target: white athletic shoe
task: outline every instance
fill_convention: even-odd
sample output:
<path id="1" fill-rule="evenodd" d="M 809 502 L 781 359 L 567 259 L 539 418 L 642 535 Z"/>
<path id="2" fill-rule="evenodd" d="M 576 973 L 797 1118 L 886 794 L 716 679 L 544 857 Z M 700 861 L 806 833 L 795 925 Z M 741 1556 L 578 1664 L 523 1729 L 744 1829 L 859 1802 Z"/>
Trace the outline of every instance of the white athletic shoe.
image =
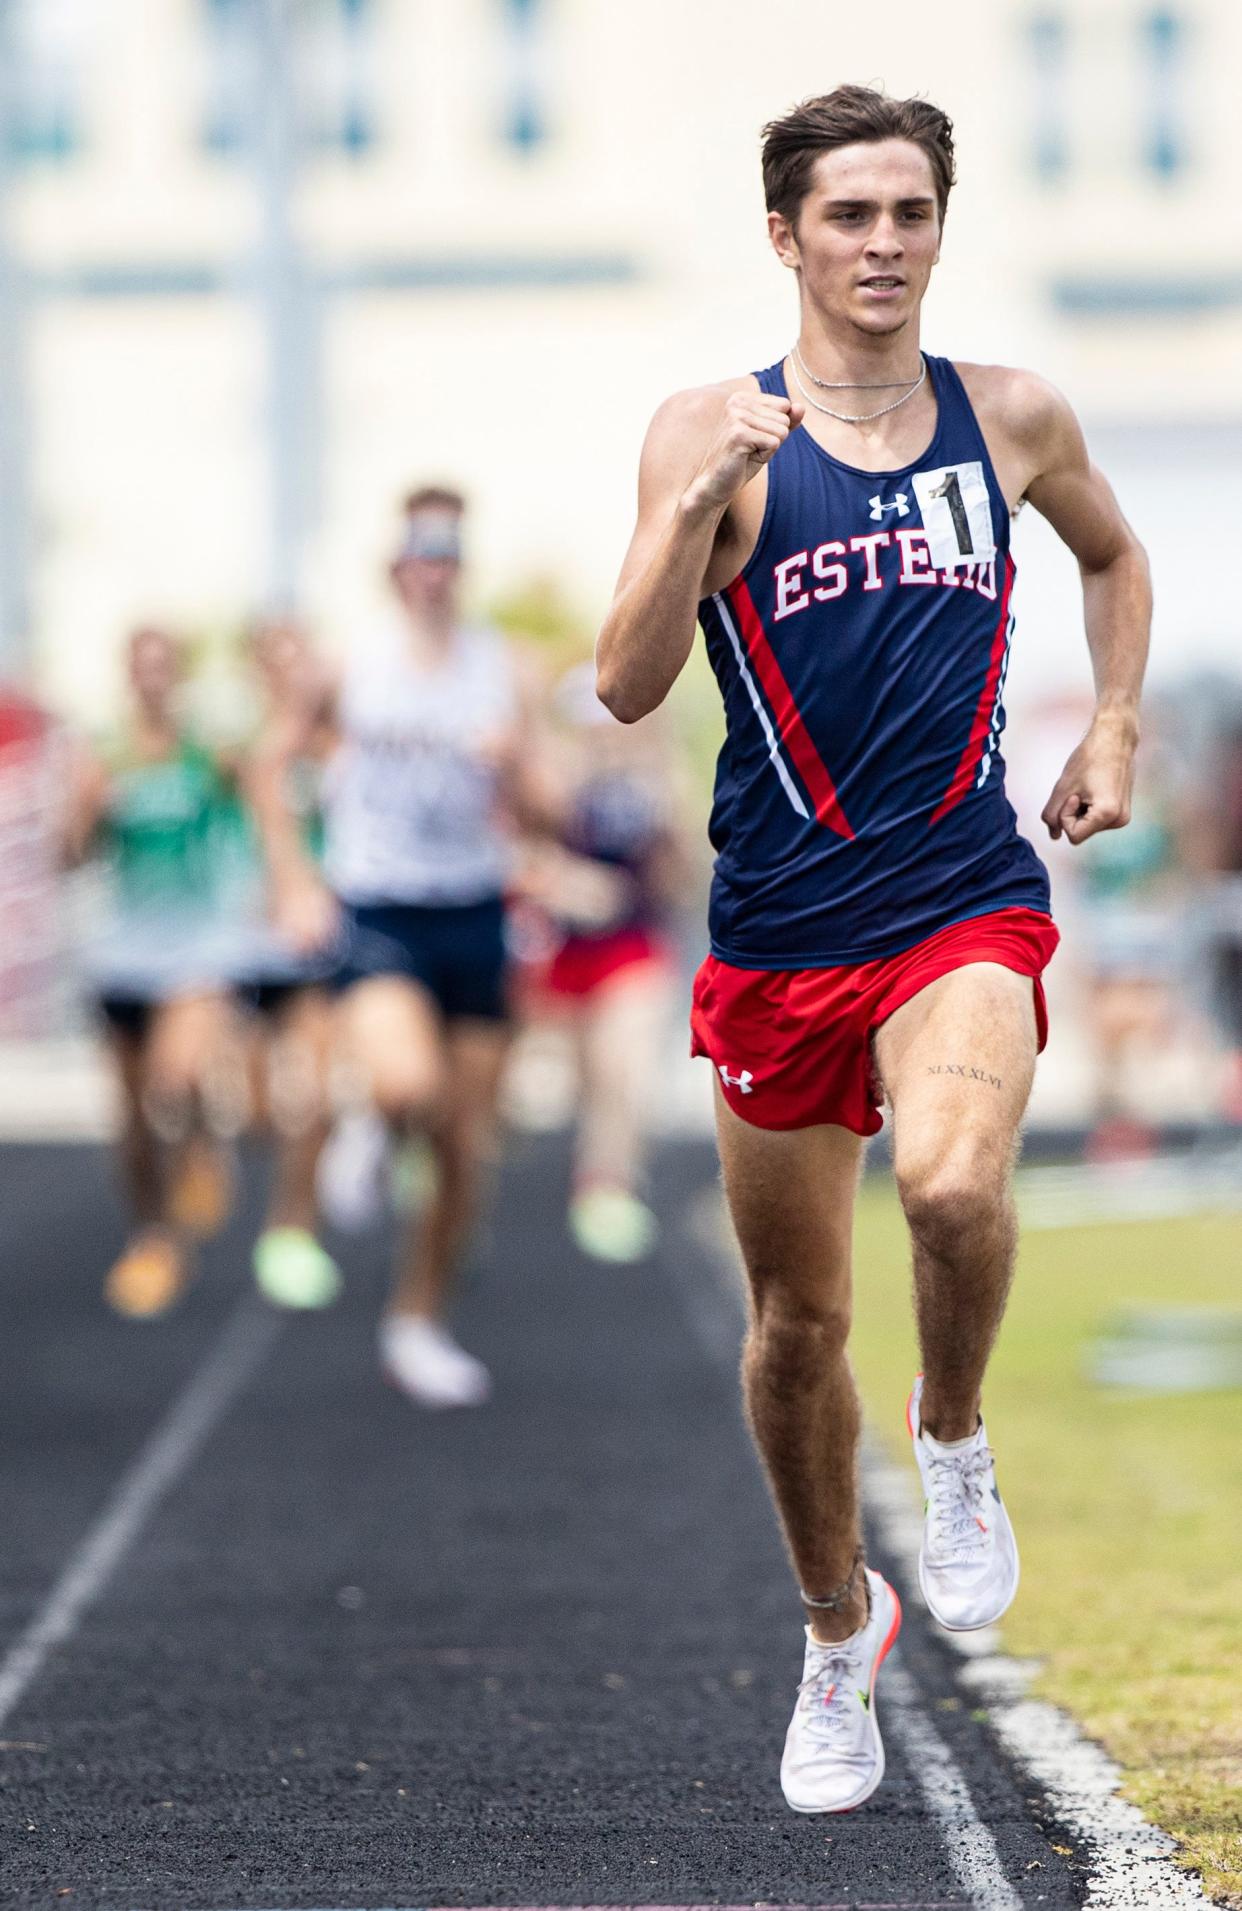
<path id="1" fill-rule="evenodd" d="M 379 1332 L 381 1364 L 386 1378 L 415 1402 L 430 1409 L 483 1405 L 491 1393 L 491 1377 L 484 1364 L 464 1351 L 441 1323 L 420 1317 L 396 1315 L 383 1318 Z"/>
<path id="2" fill-rule="evenodd" d="M 388 1194 L 390 1153 L 387 1129 L 378 1115 L 369 1109 L 354 1109 L 340 1115 L 321 1153 L 317 1174 L 317 1198 L 321 1211 L 333 1227 L 343 1232 L 361 1232 L 377 1222 L 385 1209 Z"/>
<path id="3" fill-rule="evenodd" d="M 907 1406 L 907 1424 L 924 1488 L 925 1518 L 918 1568 L 919 1585 L 933 1617 L 949 1631 L 970 1631 L 997 1621 L 1015 1597 L 1019 1581 L 1019 1557 L 1012 1526 L 997 1487 L 993 1459 L 982 1420 L 974 1436 L 960 1442 L 940 1443 L 921 1427 L 920 1410 L 923 1376 L 917 1376 Z"/>
<path id="4" fill-rule="evenodd" d="M 807 1629 L 803 1679 L 786 1738 L 781 1767 L 781 1784 L 787 1804 L 798 1813 L 839 1813 L 854 1809 L 874 1792 L 884 1775 L 885 1759 L 876 1710 L 876 1680 L 880 1665 L 896 1640 L 902 1617 L 898 1595 L 878 1573 L 866 1568 L 871 1608 L 865 1627 L 844 1642 L 821 1646 Z"/>

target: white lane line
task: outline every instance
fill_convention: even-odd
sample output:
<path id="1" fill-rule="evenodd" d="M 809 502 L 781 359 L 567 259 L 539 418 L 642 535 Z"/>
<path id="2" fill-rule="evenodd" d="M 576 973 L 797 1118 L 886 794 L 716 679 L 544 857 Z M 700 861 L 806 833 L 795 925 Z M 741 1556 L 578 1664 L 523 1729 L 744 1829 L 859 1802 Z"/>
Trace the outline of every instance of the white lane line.
<path id="1" fill-rule="evenodd" d="M 1139 1808 L 1117 1796 L 1121 1770 L 1102 1750 L 1084 1737 L 1074 1722 L 1050 1703 L 1026 1699 L 989 1702 L 989 1720 L 1010 1752 L 1040 1784 L 1057 1818 L 1092 1850 L 1091 1875 L 1084 1904 L 1091 1911 L 1134 1911 L 1135 1907 L 1174 1911 L 1211 1905 L 1196 1877 L 1170 1861 L 1177 1841 L 1145 1819 Z"/>
<path id="2" fill-rule="evenodd" d="M 966 1634 L 939 1634 L 964 1662 L 959 1679 L 987 1705 L 990 1725 L 1015 1761 L 1041 1789 L 1058 1822 L 1092 1853 L 1084 1911 L 1189 1911 L 1211 1905 L 1196 1876 L 1172 1862 L 1177 1841 L 1119 1796 L 1122 1769 L 1088 1738 L 1071 1718 L 1049 1703 L 1029 1699 L 1025 1693 L 1035 1666 L 1004 1654 L 996 1626 Z M 914 1471 L 895 1465 L 873 1435 L 865 1435 L 862 1462 L 867 1508 L 888 1550 L 903 1567 L 908 1584 L 916 1584 L 922 1518 Z M 742 1318 L 737 1269 L 730 1264 L 720 1233 L 719 1192 L 711 1187 L 689 1204 L 687 1230 L 716 1274 L 720 1322 L 709 1332 L 703 1326 L 703 1285 L 678 1265 L 682 1294 L 700 1290 L 687 1310 L 695 1336 L 710 1354 L 723 1342 L 730 1324 L 736 1337 Z M 885 1673 L 891 1690 L 895 1667 Z"/>
<path id="3" fill-rule="evenodd" d="M 947 1860 L 976 1911 L 1021 1911 L 1021 1900 L 1007 1878 L 995 1841 L 975 1808 L 966 1778 L 947 1745 L 926 1716 L 914 1680 L 904 1667 L 890 1663 L 884 1673 L 884 1689 L 895 1702 L 894 1731 L 927 1808 L 939 1828 Z M 689 1206 L 686 1230 L 704 1252 L 713 1277 L 709 1286 L 696 1279 L 675 1254 L 677 1287 L 693 1336 L 712 1361 L 736 1370 L 738 1341 L 745 1305 L 737 1272 L 724 1255 L 718 1229 L 718 1192 L 714 1187 Z M 870 1444 L 863 1450 L 863 1483 L 870 1488 Z"/>
<path id="4" fill-rule="evenodd" d="M 1020 1170 L 1017 1180 L 1017 1200 L 1023 1229 L 1064 1229 L 1122 1221 L 1130 1223 L 1192 1215 L 1237 1213 L 1242 1207 L 1242 1148 L 1232 1145 L 1222 1148 L 1208 1148 L 1185 1155 L 1163 1155 L 1140 1161 L 1105 1164 L 1084 1163 L 1030 1166 Z"/>
<path id="5" fill-rule="evenodd" d="M 987 1706 L 989 1725 L 1020 1767 L 1039 1785 L 1058 1823 L 1091 1852 L 1085 1906 L 1090 1911 L 1176 1911 L 1210 1905 L 1196 1877 L 1171 1862 L 1177 1842 L 1119 1796 L 1121 1769 L 1082 1733 L 1075 1722 L 1053 1705 L 1025 1697 L 1034 1666 L 1001 1652 L 997 1627 L 970 1634 L 939 1634 L 964 1661 L 959 1680 Z M 865 1446 L 864 1465 L 868 1507 L 888 1551 L 901 1563 L 910 1584 L 915 1583 L 921 1526 L 914 1470 L 897 1467 L 871 1438 Z"/>
<path id="6" fill-rule="evenodd" d="M 994 1839 L 976 1811 L 966 1780 L 949 1748 L 927 1719 L 915 1682 L 904 1666 L 889 1664 L 883 1671 L 887 1700 L 897 1708 L 886 1715 L 928 1809 L 940 1829 L 945 1855 L 958 1881 L 978 1911 L 1021 1911 L 1021 1899 L 1009 1883 Z"/>
<path id="7" fill-rule="evenodd" d="M 246 1296 L 230 1316 L 208 1356 L 118 1484 L 103 1512 L 78 1546 L 38 1612 L 0 1664 L 0 1726 L 4 1723 L 39 1673 L 50 1652 L 68 1640 L 171 1485 L 188 1468 L 232 1400 L 248 1382 L 279 1334 L 283 1319 Z"/>

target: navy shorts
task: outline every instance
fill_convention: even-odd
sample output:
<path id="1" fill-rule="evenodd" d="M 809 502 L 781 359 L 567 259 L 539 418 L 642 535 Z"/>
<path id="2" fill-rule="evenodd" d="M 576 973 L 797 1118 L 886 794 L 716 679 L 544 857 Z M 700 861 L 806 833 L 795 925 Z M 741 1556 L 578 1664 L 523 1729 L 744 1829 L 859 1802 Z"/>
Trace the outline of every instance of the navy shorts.
<path id="1" fill-rule="evenodd" d="M 303 993 L 309 990 L 325 986 L 321 978 L 311 981 L 292 981 L 259 979 L 239 982 L 234 989 L 235 998 L 243 1011 L 266 1020 L 278 1021 Z"/>
<path id="2" fill-rule="evenodd" d="M 148 1036 L 159 1002 L 147 997 L 129 997 L 109 992 L 95 997 L 95 1006 L 110 1031 L 136 1043 L 144 1042 Z"/>
<path id="3" fill-rule="evenodd" d="M 503 899 L 496 897 L 471 905 L 431 906 L 396 904 L 343 905 L 343 954 L 331 986 L 339 991 L 365 979 L 398 975 L 420 984 L 432 996 L 446 1018 L 477 1018 L 500 1021 L 508 1019 L 508 960 Z"/>

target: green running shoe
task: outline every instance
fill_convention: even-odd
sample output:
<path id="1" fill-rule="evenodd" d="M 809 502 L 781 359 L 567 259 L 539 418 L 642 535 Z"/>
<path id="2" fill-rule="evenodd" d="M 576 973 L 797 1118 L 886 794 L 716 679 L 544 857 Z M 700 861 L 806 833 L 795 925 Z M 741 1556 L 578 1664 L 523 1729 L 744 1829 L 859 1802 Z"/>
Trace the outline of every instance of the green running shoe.
<path id="1" fill-rule="evenodd" d="M 658 1234 L 658 1225 L 655 1215 L 636 1197 L 624 1189 L 598 1187 L 587 1189 L 573 1198 L 569 1212 L 570 1231 L 578 1247 L 593 1258 L 620 1263 L 631 1263 L 645 1258 L 654 1248 Z"/>
<path id="2" fill-rule="evenodd" d="M 308 1230 L 294 1227 L 273 1227 L 264 1231 L 256 1242 L 253 1254 L 253 1269 L 257 1286 L 266 1299 L 274 1305 L 290 1309 L 319 1309 L 332 1304 L 339 1296 L 343 1284 L 339 1267 Z"/>

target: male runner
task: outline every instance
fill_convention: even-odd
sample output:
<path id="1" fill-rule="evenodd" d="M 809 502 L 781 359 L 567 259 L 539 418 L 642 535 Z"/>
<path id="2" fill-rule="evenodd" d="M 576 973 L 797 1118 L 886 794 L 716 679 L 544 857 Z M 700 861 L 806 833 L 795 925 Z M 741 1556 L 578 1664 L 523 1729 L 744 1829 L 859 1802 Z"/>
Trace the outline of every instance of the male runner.
<path id="1" fill-rule="evenodd" d="M 925 357 L 920 348 L 920 306 L 939 253 L 953 166 L 951 121 L 933 105 L 850 86 L 809 101 L 764 130 L 763 169 L 771 244 L 798 281 L 801 325 L 795 348 L 767 371 L 676 395 L 657 412 L 643 451 L 638 524 L 598 646 L 599 693 L 619 718 L 636 721 L 664 699 L 703 624 L 728 717 L 710 829 L 717 855 L 710 921 L 712 950 L 694 987 L 693 1043 L 713 1060 L 724 1183 L 750 1278 L 751 1315 L 744 1360 L 745 1399 L 786 1533 L 807 1616 L 805 1672 L 781 1764 L 786 1801 L 798 1812 L 851 1810 L 876 1788 L 885 1765 L 874 1705 L 875 1674 L 901 1623 L 896 1594 L 862 1559 L 856 1480 L 859 1409 L 847 1358 L 852 1205 L 865 1137 L 879 1128 L 881 1097 L 893 1108 L 896 1180 L 911 1234 L 923 1368 L 907 1410 L 927 1501 L 919 1585 L 940 1623 L 965 1630 L 996 1620 L 1016 1591 L 1019 1564 L 980 1416 L 982 1378 L 1009 1287 L 1016 1238 L 1010 1181 L 1018 1128 L 1046 1030 L 1040 974 L 1057 943 L 1042 864 L 1016 830 L 998 749 L 1011 621 L 1010 516 L 1029 498 L 1079 560 L 1097 700 L 1094 719 L 1042 811 L 1050 835 L 1075 842 L 1127 822 L 1151 602 L 1146 562 L 1062 397 L 1031 373 Z"/>
<path id="2" fill-rule="evenodd" d="M 506 811 L 520 796 L 526 773 L 526 702 L 514 659 L 497 631 L 464 622 L 460 602 L 463 501 L 455 491 L 427 486 L 406 499 L 404 537 L 389 572 L 397 601 L 393 618 L 351 653 L 342 681 L 317 714 L 338 740 L 323 787 L 326 834 L 323 876 L 309 857 L 282 766 L 274 759 L 254 797 L 272 876 L 276 923 L 297 947 L 323 946 L 340 935 L 341 1032 L 371 1101 L 395 1136 L 425 1135 L 435 1157 L 436 1187 L 401 1251 L 393 1296 L 379 1332 L 386 1375 L 421 1406 L 481 1405 L 491 1391 L 487 1368 L 458 1345 L 445 1322 L 453 1281 L 476 1215 L 482 1176 L 493 1145 L 498 1086 L 509 1039 L 504 907 L 508 854 Z"/>

